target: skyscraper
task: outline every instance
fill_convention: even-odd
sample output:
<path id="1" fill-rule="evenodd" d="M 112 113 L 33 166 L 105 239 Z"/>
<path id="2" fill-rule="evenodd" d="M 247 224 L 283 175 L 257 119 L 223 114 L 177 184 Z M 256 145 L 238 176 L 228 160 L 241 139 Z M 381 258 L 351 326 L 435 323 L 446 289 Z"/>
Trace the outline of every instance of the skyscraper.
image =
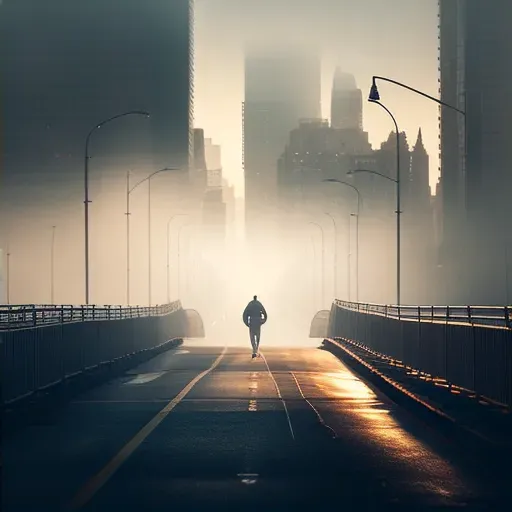
<path id="1" fill-rule="evenodd" d="M 100 269 L 119 268 L 119 279 L 124 279 L 119 261 L 124 259 L 122 239 L 127 171 L 133 171 L 132 183 L 153 171 L 165 167 L 177 167 L 182 170 L 159 175 L 152 194 L 153 228 L 157 234 L 162 228 L 158 212 L 184 196 L 189 183 L 189 168 L 193 158 L 193 53 L 192 42 L 193 4 L 191 0 L 5 0 L 0 7 L 0 53 L 3 108 L 1 218 L 10 217 L 10 240 L 13 253 L 38 255 L 47 253 L 49 225 L 59 224 L 59 249 L 56 253 L 58 278 L 77 287 L 76 293 L 61 300 L 81 302 L 83 265 L 84 157 L 87 133 L 92 132 L 89 145 L 90 225 L 92 300 L 119 303 L 124 299 L 124 281 L 102 280 Z M 26 281 L 27 293 L 44 286 L 46 277 L 43 272 L 33 283 L 13 277 L 16 282 Z M 95 129 L 101 122 L 129 111 L 149 111 L 150 119 L 140 115 L 124 116 Z M 36 263 L 28 259 L 14 270 L 22 275 Z M 136 209 L 144 198 L 141 186 L 133 196 L 132 207 Z M 165 248 L 156 247 L 161 237 L 155 237 L 155 255 L 165 254 Z M 132 229 L 140 229 L 136 221 L 142 217 L 134 212 Z M 132 261 L 135 266 L 142 253 L 138 250 Z M 113 296 L 97 294 L 101 286 Z M 32 296 L 30 300 L 48 300 Z M 9 227 L 3 222 L 3 232 Z M 64 247 L 67 255 L 61 258 Z"/>
<path id="2" fill-rule="evenodd" d="M 436 301 L 435 288 L 432 284 L 437 263 L 436 252 L 434 214 L 431 202 L 431 193 L 429 183 L 429 156 L 423 144 L 421 127 L 418 131 L 416 142 L 410 153 L 410 168 L 402 204 L 403 214 L 403 235 L 402 239 L 403 271 L 406 279 L 403 288 L 403 298 L 411 303 L 430 303 Z"/>
<path id="3" fill-rule="evenodd" d="M 321 79 L 320 60 L 317 54 L 300 49 L 295 51 L 284 51 L 280 53 L 265 53 L 251 51 L 246 54 L 245 67 L 245 99 L 243 107 L 243 161 L 245 176 L 246 228 L 254 233 L 268 220 L 275 206 L 277 191 L 277 162 L 285 146 L 291 130 L 297 126 L 301 118 L 317 118 L 320 114 Z"/>
<path id="4" fill-rule="evenodd" d="M 343 72 L 341 68 L 337 67 L 334 74 L 331 99 L 331 124 L 333 128 L 342 129 L 353 129 L 362 130 L 362 91 L 357 88 L 354 76 L 348 73 Z"/>
<path id="5" fill-rule="evenodd" d="M 439 110 L 440 146 L 440 188 L 442 188 L 442 233 L 439 262 L 445 274 L 445 279 L 455 282 L 465 282 L 462 274 L 463 266 L 460 259 L 465 252 L 464 243 L 466 189 L 465 166 L 465 121 L 463 116 L 452 109 L 441 106 Z M 451 1 L 439 0 L 439 93 L 441 101 L 465 111 L 465 36 L 463 11 L 465 0 L 455 0 Z M 457 286 L 449 287 L 453 292 L 448 296 L 444 296 L 439 299 L 448 302 L 458 302 L 468 299 L 465 291 L 458 294 Z"/>
<path id="6" fill-rule="evenodd" d="M 466 253 L 473 256 L 468 263 L 465 281 L 470 283 L 470 299 L 482 302 L 502 302 L 507 300 L 505 276 L 510 269 L 510 231 L 508 219 L 512 218 L 512 202 L 509 197 L 512 186 L 512 174 L 509 169 L 510 152 L 512 104 L 509 88 L 512 78 L 510 59 L 512 48 L 512 33 L 509 28 L 512 17 L 512 3 L 507 0 L 494 0 L 484 4 L 476 0 L 440 0 L 440 63 L 441 99 L 465 111 L 466 118 L 446 108 L 441 108 L 441 174 L 444 202 L 443 207 L 445 223 L 444 230 L 445 240 L 454 239 L 459 226 L 453 223 L 464 208 L 467 221 L 466 230 Z"/>
<path id="7" fill-rule="evenodd" d="M 412 149 L 408 191 L 407 192 L 408 199 L 411 207 L 416 214 L 422 216 L 431 213 L 431 196 L 429 182 L 429 157 L 423 143 L 421 128 L 418 131 L 416 142 Z"/>
<path id="8" fill-rule="evenodd" d="M 54 207 L 71 193 L 74 184 L 82 185 L 85 136 L 94 126 L 110 117 L 132 110 L 147 110 L 152 114 L 150 119 L 126 117 L 106 126 L 91 138 L 90 150 L 96 172 L 90 174 L 94 181 L 116 169 L 126 171 L 127 166 L 151 169 L 168 166 L 188 168 L 193 144 L 192 124 L 193 102 L 192 32 L 193 13 L 191 0 L 89 0 L 82 2 L 63 0 L 5 0 L 1 6 L 2 90 L 4 110 L 4 169 L 3 184 L 13 200 L 26 206 L 36 203 Z M 60 194 L 52 195 L 51 187 L 56 187 Z"/>

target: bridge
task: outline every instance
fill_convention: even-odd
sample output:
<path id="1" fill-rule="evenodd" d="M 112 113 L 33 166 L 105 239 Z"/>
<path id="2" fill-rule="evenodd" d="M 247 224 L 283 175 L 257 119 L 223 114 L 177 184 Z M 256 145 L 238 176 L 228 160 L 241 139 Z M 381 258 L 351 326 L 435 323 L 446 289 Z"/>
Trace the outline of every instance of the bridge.
<path id="1" fill-rule="evenodd" d="M 261 356 L 251 360 L 248 340 L 212 339 L 198 311 L 184 309 L 179 301 L 157 307 L 71 306 L 22 305 L 0 307 L 0 344 L 4 438 L 2 458 L 4 507 L 5 511 L 110 510 L 269 510 L 342 508 L 348 510 L 501 510 L 509 503 L 512 385 L 512 307 L 479 307 L 391 306 L 334 301 L 329 310 L 319 311 L 311 321 L 310 333 L 284 344 L 266 342 L 263 331 Z"/>

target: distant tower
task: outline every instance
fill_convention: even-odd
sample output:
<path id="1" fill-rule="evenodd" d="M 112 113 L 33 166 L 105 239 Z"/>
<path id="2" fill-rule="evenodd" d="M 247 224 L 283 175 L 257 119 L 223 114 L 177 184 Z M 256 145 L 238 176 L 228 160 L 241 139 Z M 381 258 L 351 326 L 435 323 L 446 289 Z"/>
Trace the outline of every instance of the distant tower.
<path id="1" fill-rule="evenodd" d="M 297 127 L 301 118 L 314 118 L 319 116 L 321 111 L 321 61 L 316 51 L 301 47 L 278 50 L 272 49 L 248 49 L 245 58 L 245 95 L 242 114 L 243 138 L 243 161 L 245 180 L 246 230 L 253 234 L 260 233 L 265 239 L 269 238 L 269 226 L 268 219 L 272 218 L 276 202 L 278 185 L 277 180 L 277 162 L 283 151 L 289 137 L 290 131 Z"/>
<path id="2" fill-rule="evenodd" d="M 334 74 L 331 101 L 331 124 L 333 128 L 340 129 L 355 129 L 362 130 L 362 91 L 357 88 L 355 79 L 353 75 L 343 72 L 341 68 L 337 67 Z"/>
<path id="3" fill-rule="evenodd" d="M 429 211 L 430 207 L 429 167 L 429 157 L 423 143 L 421 128 L 419 128 L 416 142 L 411 153 L 410 198 L 418 211 Z"/>

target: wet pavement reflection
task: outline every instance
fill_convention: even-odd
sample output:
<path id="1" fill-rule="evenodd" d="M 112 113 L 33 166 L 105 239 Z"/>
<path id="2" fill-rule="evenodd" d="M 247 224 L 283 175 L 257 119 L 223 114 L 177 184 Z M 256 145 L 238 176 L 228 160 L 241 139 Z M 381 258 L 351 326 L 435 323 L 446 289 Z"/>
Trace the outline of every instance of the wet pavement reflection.
<path id="1" fill-rule="evenodd" d="M 18 433 L 5 448 L 4 460 L 6 511 L 55 511 L 78 494 L 86 497 L 82 510 L 106 511 L 117 510 L 202 510 L 212 508 L 253 510 L 316 509 L 342 505 L 350 510 L 424 510 L 465 506 L 465 510 L 478 510 L 489 494 L 450 459 L 450 447 L 433 432 L 355 375 L 331 353 L 313 348 L 264 349 L 262 358 L 251 359 L 248 348 L 229 347 L 222 356 L 222 347 L 197 346 L 188 341 L 181 349 L 163 354 L 119 379 L 81 395 L 57 415 Z M 122 456 L 120 467 L 109 473 L 111 461 Z"/>

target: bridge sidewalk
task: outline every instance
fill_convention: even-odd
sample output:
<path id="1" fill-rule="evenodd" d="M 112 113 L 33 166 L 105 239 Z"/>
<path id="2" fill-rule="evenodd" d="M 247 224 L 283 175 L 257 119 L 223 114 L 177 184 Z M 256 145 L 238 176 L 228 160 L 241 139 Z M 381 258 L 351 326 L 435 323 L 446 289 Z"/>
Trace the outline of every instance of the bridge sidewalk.
<path id="1" fill-rule="evenodd" d="M 357 343 L 347 340 L 337 338 L 333 340 L 326 340 L 326 345 L 338 344 L 346 357 L 366 366 L 372 373 L 383 381 L 389 381 L 405 394 L 409 394 L 425 406 L 446 419 L 456 424 L 458 429 L 466 431 L 469 437 L 482 442 L 494 451 L 508 454 L 512 454 L 512 411 L 504 405 L 498 404 L 471 392 L 451 385 L 447 382 L 406 367 L 399 361 L 395 361 L 381 354 L 376 353 Z"/>

